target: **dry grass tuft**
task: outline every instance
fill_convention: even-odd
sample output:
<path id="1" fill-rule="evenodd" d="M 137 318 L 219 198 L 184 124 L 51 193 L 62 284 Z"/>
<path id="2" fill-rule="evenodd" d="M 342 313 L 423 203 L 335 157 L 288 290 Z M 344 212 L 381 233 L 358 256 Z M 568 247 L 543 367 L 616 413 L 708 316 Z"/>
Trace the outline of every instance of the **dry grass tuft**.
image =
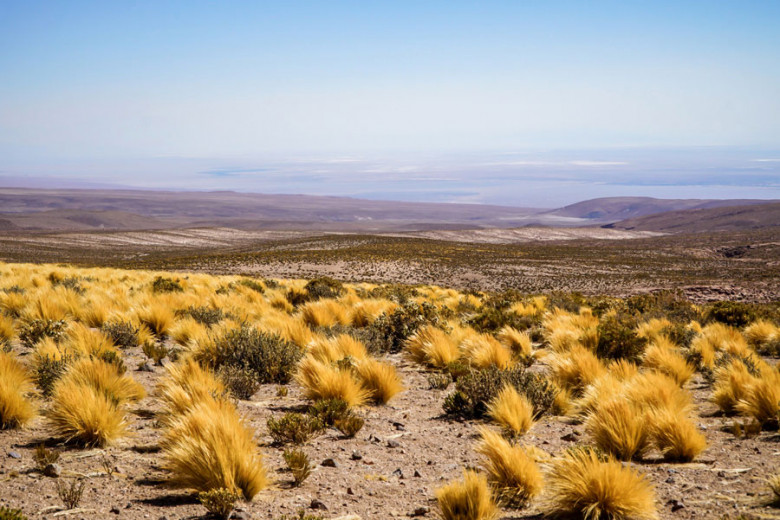
<path id="1" fill-rule="evenodd" d="M 585 388 L 594 381 L 606 373 L 606 368 L 598 357 L 591 351 L 579 345 L 575 345 L 568 352 L 557 353 L 550 357 L 550 365 L 553 379 L 557 385 L 568 390 L 576 396 L 581 395 Z"/>
<path id="2" fill-rule="evenodd" d="M 649 446 L 649 440 L 645 414 L 640 409 L 624 399 L 618 398 L 612 398 L 597 404 L 592 414 L 588 417 L 585 426 L 595 445 L 604 452 L 611 454 L 621 460 L 629 461 L 635 458 L 641 458 Z"/>
<path id="3" fill-rule="evenodd" d="M 655 341 L 653 341 L 645 351 L 643 365 L 648 368 L 656 370 L 674 379 L 679 386 L 683 386 L 688 381 L 695 371 L 695 367 L 689 364 L 672 343 L 663 336 L 659 336 Z"/>
<path id="4" fill-rule="evenodd" d="M 476 448 L 476 452 L 484 456 L 483 465 L 496 495 L 501 503 L 510 507 L 518 508 L 523 506 L 542 491 L 544 482 L 540 469 L 533 458 L 522 447 L 511 444 L 500 435 L 486 428 L 479 429 L 481 438 L 480 442 Z"/>
<path id="5" fill-rule="evenodd" d="M 66 442 L 75 442 L 82 445 L 91 446 L 106 446 L 126 433 L 125 414 L 107 395 L 91 386 L 82 384 L 72 379 L 58 382 L 52 396 L 52 404 L 47 416 L 54 430 L 56 435 L 64 438 Z"/>
<path id="6" fill-rule="evenodd" d="M 461 345 L 464 353 L 465 360 L 471 365 L 477 368 L 483 368 L 496 367 L 502 369 L 510 368 L 514 363 L 512 353 L 509 349 L 505 347 L 492 336 L 488 334 L 476 334 L 465 339 Z"/>
<path id="7" fill-rule="evenodd" d="M 653 443 L 663 455 L 666 460 L 676 462 L 692 462 L 707 446 L 706 438 L 697 429 L 688 417 L 666 410 L 653 410 L 649 413 L 648 420 L 650 435 Z"/>
<path id="8" fill-rule="evenodd" d="M 586 520 L 608 519 L 617 520 L 654 520 L 658 518 L 655 503 L 655 495 L 653 487 L 644 476 L 635 470 L 613 459 L 603 461 L 591 450 L 572 450 L 554 463 L 547 477 L 547 493 L 544 507 L 549 516 L 579 518 Z"/>
<path id="9" fill-rule="evenodd" d="M 204 492 L 222 488 L 241 494 L 246 500 L 250 500 L 269 484 L 266 471 L 251 431 L 244 425 L 233 405 L 225 401 L 208 400 L 195 405 L 186 413 L 175 419 L 166 431 L 162 445 L 165 459 L 164 467 L 172 473 L 171 481 L 172 486 Z"/>
<path id="10" fill-rule="evenodd" d="M 376 403 L 385 404 L 404 389 L 401 379 L 394 366 L 374 359 L 365 359 L 358 362 L 355 366 L 355 371 L 360 381 L 364 387 L 370 391 L 371 399 Z"/>
<path id="11" fill-rule="evenodd" d="M 120 406 L 128 402 L 135 402 L 145 397 L 145 389 L 131 377 L 121 372 L 116 365 L 107 363 L 98 359 L 83 358 L 73 363 L 57 385 L 67 385 L 72 384 L 90 387 L 106 396 L 116 406 Z M 58 387 L 55 386 L 55 393 Z"/>
<path id="12" fill-rule="evenodd" d="M 407 354 L 417 363 L 427 365 L 436 368 L 444 368 L 454 361 L 458 360 L 461 354 L 456 341 L 444 331 L 431 325 L 426 325 L 418 330 L 416 333 L 406 340 L 405 346 Z"/>
<path id="13" fill-rule="evenodd" d="M 532 364 L 535 358 L 532 346 L 532 341 L 530 335 L 524 331 L 522 332 L 508 326 L 504 326 L 497 334 L 497 338 L 500 343 L 511 350 L 516 359 L 521 363 L 528 365 Z"/>
<path id="14" fill-rule="evenodd" d="M 312 357 L 307 355 L 300 362 L 296 376 L 296 380 L 303 386 L 305 395 L 309 398 L 314 400 L 327 399 L 340 399 L 347 402 L 349 406 L 362 406 L 371 399 L 371 392 L 356 380 L 351 369 L 336 367 L 319 361 Z"/>
<path id="15" fill-rule="evenodd" d="M 201 367 L 198 363 L 191 359 L 167 366 L 167 377 L 163 378 L 157 388 L 157 394 L 163 403 L 165 413 L 160 416 L 165 420 L 171 420 L 171 418 L 185 413 L 196 405 L 206 401 L 212 401 L 216 399 L 223 399 L 227 395 L 227 391 L 223 383 L 210 371 Z"/>
<path id="16" fill-rule="evenodd" d="M 534 423 L 533 416 L 534 410 L 532 404 L 524 394 L 519 393 L 513 385 L 506 385 L 488 404 L 487 413 L 495 422 L 499 424 L 510 437 L 515 437 L 523 435 L 530 430 Z"/>
<path id="17" fill-rule="evenodd" d="M 436 490 L 436 496 L 443 520 L 495 520 L 498 516 L 498 511 L 485 476 L 470 470 L 465 470 L 462 481 L 451 482 Z"/>
<path id="18" fill-rule="evenodd" d="M 780 372 L 774 371 L 767 371 L 759 378 L 755 378 L 747 389 L 746 395 L 739 400 L 735 408 L 741 414 L 755 419 L 759 424 L 777 426 L 780 421 Z"/>
<path id="19" fill-rule="evenodd" d="M 25 395 L 31 391 L 33 387 L 31 378 L 26 368 L 10 354 L 0 351 L 0 429 L 7 429 L 21 427 L 28 423 L 35 415 L 35 409 Z"/>
<path id="20" fill-rule="evenodd" d="M 307 352 L 312 357 L 324 363 L 331 363 L 349 357 L 355 360 L 362 360 L 368 358 L 368 352 L 365 346 L 362 342 L 347 334 L 342 334 L 332 338 L 316 338 L 309 344 Z"/>

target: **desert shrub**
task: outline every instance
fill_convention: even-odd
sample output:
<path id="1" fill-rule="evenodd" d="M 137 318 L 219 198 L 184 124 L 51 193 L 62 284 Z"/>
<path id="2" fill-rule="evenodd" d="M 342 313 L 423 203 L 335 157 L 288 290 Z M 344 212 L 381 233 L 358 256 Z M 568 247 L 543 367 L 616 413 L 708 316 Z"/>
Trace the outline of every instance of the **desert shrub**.
<path id="1" fill-rule="evenodd" d="M 548 308 L 553 309 L 557 308 L 569 312 L 575 313 L 579 312 L 580 307 L 587 304 L 586 298 L 581 293 L 575 292 L 570 293 L 559 291 L 554 291 L 547 295 L 548 301 Z"/>
<path id="2" fill-rule="evenodd" d="M 301 485 L 311 473 L 313 469 L 309 458 L 307 454 L 301 450 L 297 449 L 284 450 L 283 457 L 288 468 L 291 472 L 294 480 L 294 484 L 296 487 Z"/>
<path id="3" fill-rule="evenodd" d="M 248 278 L 244 278 L 239 280 L 238 284 L 248 288 L 262 295 L 265 291 L 265 287 L 259 282 L 255 280 Z"/>
<path id="4" fill-rule="evenodd" d="M 377 299 L 387 299 L 397 303 L 403 305 L 415 298 L 420 296 L 420 292 L 417 288 L 406 285 L 396 284 L 385 284 L 372 289 L 364 296 Z"/>
<path id="5" fill-rule="evenodd" d="M 182 313 L 192 317 L 196 322 L 206 326 L 211 326 L 217 324 L 225 318 L 224 312 L 220 309 L 207 306 L 191 306 Z"/>
<path id="6" fill-rule="evenodd" d="M 35 373 L 34 375 L 35 383 L 44 397 L 49 397 L 51 394 L 55 385 L 65 372 L 70 359 L 67 355 L 57 359 L 47 355 L 42 357 L 37 360 L 34 367 Z"/>
<path id="7" fill-rule="evenodd" d="M 521 368 L 502 370 L 494 367 L 482 370 L 473 370 L 457 380 L 455 392 L 445 398 L 444 411 L 448 414 L 466 418 L 475 418 L 484 416 L 487 412 L 489 403 L 506 385 L 510 385 L 526 396 L 533 406 L 533 418 L 538 418 L 550 409 L 555 398 L 557 391 L 554 386 L 541 375 L 529 372 Z"/>
<path id="8" fill-rule="evenodd" d="M 463 480 L 451 482 L 436 490 L 436 496 L 443 520 L 495 520 L 498 516 L 498 510 L 485 476 L 470 470 L 464 470 Z"/>
<path id="9" fill-rule="evenodd" d="M 344 417 L 334 420 L 334 427 L 347 438 L 353 438 L 361 430 L 365 423 L 364 419 L 358 416 L 351 414 L 349 414 Z"/>
<path id="10" fill-rule="evenodd" d="M 155 293 L 160 293 L 183 292 L 184 289 L 179 280 L 158 276 L 152 281 L 152 291 Z"/>
<path id="11" fill-rule="evenodd" d="M 369 358 L 360 361 L 355 364 L 354 371 L 363 386 L 369 391 L 371 400 L 375 403 L 380 404 L 385 404 L 390 401 L 393 397 L 404 389 L 400 378 L 394 366 L 388 363 Z"/>
<path id="12" fill-rule="evenodd" d="M 24 515 L 22 511 L 18 509 L 14 509 L 4 506 L 0 506 L 0 520 L 28 520 L 28 517 Z"/>
<path id="13" fill-rule="evenodd" d="M 238 399 L 244 400 L 248 400 L 256 393 L 260 386 L 260 382 L 258 380 L 255 372 L 246 368 L 229 365 L 223 365 L 217 371 L 217 375 L 222 381 L 233 396 Z"/>
<path id="14" fill-rule="evenodd" d="M 59 342 L 65 331 L 67 323 L 63 320 L 41 319 L 34 319 L 23 324 L 19 332 L 19 339 L 27 348 L 32 348 L 42 339 L 46 337 L 51 337 L 55 342 Z"/>
<path id="15" fill-rule="evenodd" d="M 342 283 L 329 277 L 321 277 L 310 280 L 304 287 L 304 290 L 308 295 L 311 301 L 328 298 L 336 298 L 342 295 L 346 291 Z"/>
<path id="16" fill-rule="evenodd" d="M 594 443 L 602 452 L 610 454 L 621 460 L 629 461 L 635 458 L 641 458 L 649 446 L 649 440 L 645 414 L 636 406 L 621 398 L 612 398 L 597 404 L 593 413 L 589 416 L 585 426 L 587 431 Z"/>
<path id="17" fill-rule="evenodd" d="M 72 480 L 69 485 L 65 485 L 58 479 L 56 482 L 57 492 L 60 499 L 63 503 L 67 510 L 75 509 L 80 503 L 85 488 L 86 482 L 82 480 Z"/>
<path id="18" fill-rule="evenodd" d="M 534 424 L 533 417 L 533 406 L 526 396 L 522 394 L 512 385 L 507 385 L 488 403 L 487 414 L 498 424 L 502 427 L 506 435 L 512 438 L 525 434 Z"/>
<path id="19" fill-rule="evenodd" d="M 258 382 L 262 384 L 272 383 L 285 384 L 291 380 L 293 371 L 302 354 L 301 349 L 294 344 L 283 339 L 279 335 L 265 333 L 253 328 L 243 326 L 237 329 L 233 329 L 214 339 L 212 349 L 198 351 L 195 355 L 196 359 L 216 370 L 223 366 L 229 366 L 249 370 L 255 373 Z"/>
<path id="20" fill-rule="evenodd" d="M 623 316 L 613 316 L 602 320 L 598 326 L 598 341 L 596 352 L 599 357 L 611 359 L 626 359 L 637 363 L 641 358 L 648 340 L 637 335 L 636 330 L 637 323 L 634 318 Z"/>
<path id="21" fill-rule="evenodd" d="M 104 323 L 100 330 L 117 346 L 123 348 L 136 347 L 139 343 L 138 333 L 140 331 L 130 323 L 123 321 L 118 320 Z"/>
<path id="22" fill-rule="evenodd" d="M 682 291 L 675 291 L 663 290 L 645 294 L 632 296 L 626 299 L 625 303 L 630 314 L 641 315 L 646 319 L 655 318 L 665 318 L 673 322 L 689 323 L 691 321 L 701 319 L 700 313 L 694 304 L 687 299 Z"/>
<path id="23" fill-rule="evenodd" d="M 323 422 L 318 418 L 314 416 L 293 412 L 288 412 L 278 419 L 274 417 L 269 417 L 267 421 L 269 432 L 275 443 L 280 444 L 292 443 L 297 445 L 306 443 L 312 438 L 322 433 L 324 426 Z"/>
<path id="24" fill-rule="evenodd" d="M 306 396 L 311 399 L 315 400 L 336 398 L 345 401 L 350 406 L 359 406 L 367 403 L 373 394 L 361 384 L 356 378 L 351 367 L 341 367 L 318 361 L 310 356 L 306 356 L 300 361 L 296 375 L 296 379 L 303 388 Z"/>
<path id="25" fill-rule="evenodd" d="M 9 429 L 23 426 L 35 416 L 35 410 L 25 394 L 29 393 L 32 389 L 32 380 L 25 366 L 8 353 L 0 352 L 0 429 Z"/>
<path id="26" fill-rule="evenodd" d="M 705 314 L 707 322 L 719 322 L 737 328 L 741 328 L 756 320 L 756 314 L 752 306 L 746 303 L 726 301 L 720 301 L 712 304 L 707 310 Z"/>
<path id="27" fill-rule="evenodd" d="M 324 516 L 313 514 L 308 514 L 305 510 L 301 509 L 293 516 L 284 515 L 279 518 L 279 520 L 324 520 Z"/>
<path id="28" fill-rule="evenodd" d="M 350 408 L 347 402 L 341 399 L 335 398 L 330 399 L 324 399 L 318 400 L 308 407 L 308 414 L 319 419 L 325 426 L 333 426 L 336 421 L 344 418 L 350 415 Z"/>
<path id="29" fill-rule="evenodd" d="M 229 519 L 237 501 L 241 497 L 232 490 L 225 488 L 218 488 L 203 492 L 198 493 L 198 500 L 212 516 L 220 520 L 227 520 Z"/>
<path id="30" fill-rule="evenodd" d="M 170 484 L 176 487 L 205 492 L 215 489 L 224 488 L 242 496 L 246 500 L 251 500 L 257 493 L 268 485 L 266 470 L 251 431 L 240 418 L 233 404 L 227 401 L 207 399 L 195 404 L 187 411 L 173 420 L 165 432 L 162 444 L 164 459 L 164 468 L 171 473 Z"/>
<path id="31" fill-rule="evenodd" d="M 435 306 L 427 302 L 420 304 L 413 302 L 408 302 L 394 309 L 390 314 L 383 313 L 368 328 L 376 330 L 381 343 L 374 345 L 379 352 L 399 352 L 408 338 L 414 334 L 423 326 L 427 324 L 438 324 L 438 318 Z"/>
<path id="32" fill-rule="evenodd" d="M 594 450 L 576 448 L 554 462 L 547 476 L 547 491 L 543 508 L 549 516 L 560 517 L 574 517 L 592 520 L 599 519 L 618 519 L 655 520 L 657 516 L 654 488 L 645 477 L 629 466 L 625 466 L 614 459 L 601 460 Z"/>
<path id="33" fill-rule="evenodd" d="M 675 322 L 664 327 L 660 332 L 673 343 L 684 349 L 688 349 L 696 335 L 696 331 L 685 323 Z"/>
<path id="34" fill-rule="evenodd" d="M 519 330 L 524 330 L 529 328 L 538 323 L 539 321 L 532 317 L 518 315 L 509 309 L 492 307 L 487 307 L 477 314 L 466 320 L 467 324 L 479 332 L 486 333 L 496 333 L 503 328 L 510 327 Z"/>
<path id="35" fill-rule="evenodd" d="M 61 454 L 60 450 L 49 449 L 42 443 L 37 445 L 33 456 L 37 469 L 42 472 L 48 465 L 56 463 L 59 459 Z"/>
<path id="36" fill-rule="evenodd" d="M 500 503 L 508 507 L 517 508 L 523 507 L 530 499 L 538 495 L 543 487 L 543 480 L 541 472 L 535 461 L 526 452 L 522 447 L 513 445 L 496 433 L 486 428 L 480 428 L 481 439 L 475 451 L 484 457 L 482 464 L 487 474 L 495 495 Z"/>
<path id="37" fill-rule="evenodd" d="M 149 342 L 145 342 L 142 347 L 142 351 L 148 359 L 152 360 L 156 365 L 161 366 L 163 361 L 169 354 L 170 350 L 164 343 L 156 341 L 151 341 Z"/>
<path id="38" fill-rule="evenodd" d="M 453 382 L 453 378 L 450 374 L 445 372 L 446 373 L 438 373 L 430 374 L 427 379 L 429 387 L 429 389 L 443 390 L 449 387 L 449 385 Z"/>

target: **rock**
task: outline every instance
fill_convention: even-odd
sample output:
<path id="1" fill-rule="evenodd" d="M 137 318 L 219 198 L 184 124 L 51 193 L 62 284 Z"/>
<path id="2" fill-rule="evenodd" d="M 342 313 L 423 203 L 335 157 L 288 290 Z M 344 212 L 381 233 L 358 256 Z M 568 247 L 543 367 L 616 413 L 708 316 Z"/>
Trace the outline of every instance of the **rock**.
<path id="1" fill-rule="evenodd" d="M 400 442 L 394 439 L 390 439 L 392 440 L 388 440 L 386 444 L 388 448 L 396 448 L 400 447 Z"/>
<path id="2" fill-rule="evenodd" d="M 20 459 L 22 458 L 21 454 L 15 451 L 8 451 L 7 453 L 8 457 L 15 459 Z"/>
<path id="3" fill-rule="evenodd" d="M 327 458 L 321 462 L 321 466 L 327 467 L 331 467 L 335 468 L 339 466 L 338 465 L 336 461 L 332 458 Z"/>
<path id="4" fill-rule="evenodd" d="M 405 425 L 399 422 L 394 422 L 392 423 L 395 429 L 399 431 L 405 431 Z"/>
<path id="5" fill-rule="evenodd" d="M 364 457 L 363 456 L 359 451 L 356 450 L 352 452 L 351 457 L 352 460 L 360 460 Z"/>
<path id="6" fill-rule="evenodd" d="M 671 512 L 675 512 L 681 509 L 686 508 L 681 500 L 674 499 L 670 499 L 666 504 L 671 506 Z"/>
<path id="7" fill-rule="evenodd" d="M 234 511 L 231 516 L 230 518 L 236 520 L 249 520 L 250 517 L 247 513 L 243 512 Z"/>
<path id="8" fill-rule="evenodd" d="M 346 491 L 347 494 L 350 495 L 354 495 L 354 492 L 351 487 L 348 487 Z"/>
<path id="9" fill-rule="evenodd" d="M 393 476 L 397 476 L 398 478 L 403 479 L 404 477 L 402 470 L 400 468 L 396 468 L 393 472 L 392 474 Z"/>
<path id="10" fill-rule="evenodd" d="M 145 363 L 140 364 L 137 369 L 138 371 L 147 372 L 155 372 L 155 370 L 153 366 L 149 363 L 147 362 L 143 362 Z"/>
<path id="11" fill-rule="evenodd" d="M 133 506 L 134 505 L 130 502 L 129 502 L 125 505 L 125 509 L 131 509 Z"/>
<path id="12" fill-rule="evenodd" d="M 61 475 L 61 469 L 59 465 L 55 463 L 51 463 L 46 466 L 43 471 L 43 474 L 48 477 L 57 478 Z"/>
<path id="13" fill-rule="evenodd" d="M 115 506 L 114 506 L 110 509 L 110 513 L 118 515 L 121 511 L 119 507 Z"/>
<path id="14" fill-rule="evenodd" d="M 422 477 L 421 473 L 417 470 L 415 468 L 414 474 L 413 472 L 413 477 L 417 478 L 421 478 Z"/>
<path id="15" fill-rule="evenodd" d="M 562 440 L 569 442 L 576 442 L 578 439 L 578 435 L 575 430 L 574 432 L 569 433 L 561 437 L 561 441 Z"/>
<path id="16" fill-rule="evenodd" d="M 310 508 L 312 509 L 319 510 L 328 510 L 327 506 L 321 501 L 318 499 L 313 499 L 310 504 Z"/>
<path id="17" fill-rule="evenodd" d="M 422 506 L 421 507 L 417 507 L 414 511 L 411 516 L 415 517 L 428 515 L 429 511 L 430 511 L 428 507 Z"/>

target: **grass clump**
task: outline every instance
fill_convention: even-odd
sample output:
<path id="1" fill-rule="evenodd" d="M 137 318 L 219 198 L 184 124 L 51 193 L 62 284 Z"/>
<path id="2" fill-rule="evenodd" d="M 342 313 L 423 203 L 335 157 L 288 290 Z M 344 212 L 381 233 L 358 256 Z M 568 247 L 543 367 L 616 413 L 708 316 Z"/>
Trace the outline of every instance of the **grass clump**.
<path id="1" fill-rule="evenodd" d="M 160 419 L 168 422 L 174 418 L 187 412 L 197 405 L 207 401 L 224 400 L 227 390 L 224 384 L 209 370 L 202 367 L 193 360 L 189 359 L 178 363 L 169 365 L 166 369 L 167 373 L 157 388 L 157 394 L 163 404 L 164 412 L 160 415 Z"/>
<path id="2" fill-rule="evenodd" d="M 26 520 L 29 518 L 24 515 L 20 509 L 14 509 L 4 506 L 0 506 L 0 520 Z"/>
<path id="3" fill-rule="evenodd" d="M 547 492 L 544 508 L 549 516 L 579 518 L 586 520 L 608 519 L 617 520 L 654 520 L 658 518 L 655 503 L 655 495 L 653 487 L 646 478 L 635 470 L 611 458 L 602 461 L 592 449 L 574 449 L 555 462 L 547 476 Z"/>
<path id="4" fill-rule="evenodd" d="M 442 330 L 432 325 L 426 325 L 419 328 L 416 333 L 407 338 L 404 344 L 405 351 L 411 359 L 420 364 L 441 369 L 446 368 L 449 364 L 458 360 L 461 354 L 457 344 L 452 337 Z"/>
<path id="5" fill-rule="evenodd" d="M 251 432 L 242 421 L 232 403 L 218 400 L 204 400 L 182 415 L 172 420 L 165 433 L 162 445 L 164 456 L 164 468 L 171 472 L 170 482 L 172 486 L 203 492 L 224 488 L 249 500 L 268 485 L 266 471 Z"/>
<path id="6" fill-rule="evenodd" d="M 500 435 L 483 427 L 480 431 L 481 440 L 475 451 L 484 457 L 483 465 L 499 502 L 507 507 L 520 508 L 542 491 L 543 485 L 542 473 L 534 460 L 522 447 L 511 444 Z"/>
<path id="7" fill-rule="evenodd" d="M 522 394 L 513 386 L 507 384 L 488 404 L 487 413 L 496 423 L 502 427 L 506 435 L 511 438 L 517 437 L 525 434 L 534 425 L 533 413 L 534 411 L 533 406 L 526 396 Z"/>
<path id="8" fill-rule="evenodd" d="M 230 489 L 224 488 L 220 488 L 198 493 L 198 501 L 204 506 L 211 516 L 220 520 L 228 520 L 235 507 L 235 503 L 239 500 L 240 496 Z"/>
<path id="9" fill-rule="evenodd" d="M 648 422 L 649 434 L 653 444 L 662 454 L 665 460 L 672 462 L 691 462 L 702 452 L 707 448 L 706 438 L 700 433 L 692 422 L 687 416 L 667 410 L 654 410 L 649 413 Z"/>
<path id="10" fill-rule="evenodd" d="M 318 400 L 308 407 L 308 414 L 321 420 L 323 424 L 330 427 L 334 425 L 336 421 L 344 418 L 350 415 L 351 411 L 348 403 L 341 399 L 335 398 Z"/>
<path id="11" fill-rule="evenodd" d="M 42 472 L 48 465 L 56 463 L 59 459 L 61 454 L 60 450 L 49 449 L 42 443 L 37 446 L 32 458 L 35 461 L 37 469 Z"/>
<path id="12" fill-rule="evenodd" d="M 26 394 L 32 390 L 32 380 L 25 366 L 9 353 L 0 352 L 0 429 L 8 429 L 21 427 L 27 424 L 36 414 L 35 410 L 31 402 L 27 399 Z"/>
<path id="13" fill-rule="evenodd" d="M 498 510 L 485 476 L 470 470 L 464 470 L 463 480 L 451 482 L 436 490 L 436 496 L 443 520 L 495 520 L 498 516 Z"/>
<path id="14" fill-rule="evenodd" d="M 151 341 L 143 343 L 142 351 L 147 358 L 152 361 L 158 366 L 162 366 L 162 361 L 170 354 L 170 350 L 164 343 L 156 341 Z"/>
<path id="15" fill-rule="evenodd" d="M 366 359 L 358 362 L 355 366 L 354 370 L 363 387 L 367 389 L 373 402 L 379 404 L 385 404 L 404 389 L 400 378 L 394 366 L 374 359 Z"/>
<path id="16" fill-rule="evenodd" d="M 340 367 L 318 361 L 310 356 L 307 356 L 300 361 L 296 378 L 301 385 L 307 397 L 314 400 L 327 399 L 341 399 L 351 407 L 364 405 L 370 400 L 372 393 L 361 384 L 355 377 L 351 368 Z"/>
<path id="17" fill-rule="evenodd" d="M 276 444 L 286 444 L 291 443 L 297 445 L 304 444 L 316 436 L 322 433 L 325 426 L 323 422 L 317 417 L 310 415 L 293 412 L 287 412 L 280 418 L 270 417 L 267 421 L 268 430 L 273 439 Z"/>
<path id="18" fill-rule="evenodd" d="M 355 415 L 350 414 L 346 416 L 335 420 L 333 426 L 347 438 L 354 438 L 364 425 L 365 423 L 364 419 Z"/>
<path id="19" fill-rule="evenodd" d="M 301 450 L 297 449 L 284 450 L 283 457 L 288 468 L 292 473 L 294 481 L 294 486 L 299 487 L 310 475 L 313 468 L 309 458 L 307 454 Z"/>
<path id="20" fill-rule="evenodd" d="M 621 460 L 627 461 L 637 458 L 641 458 L 649 446 L 649 440 L 645 416 L 638 407 L 623 399 L 609 399 L 598 404 L 586 423 L 586 428 L 595 445 L 602 451 L 610 454 Z"/>

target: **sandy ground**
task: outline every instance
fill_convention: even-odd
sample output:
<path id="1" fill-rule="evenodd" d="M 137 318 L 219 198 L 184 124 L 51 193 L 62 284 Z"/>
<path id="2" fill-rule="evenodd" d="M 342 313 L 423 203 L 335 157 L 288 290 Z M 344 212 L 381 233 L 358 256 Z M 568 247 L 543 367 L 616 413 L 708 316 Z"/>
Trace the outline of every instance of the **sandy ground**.
<path id="1" fill-rule="evenodd" d="M 286 397 L 277 398 L 275 385 L 264 386 L 251 400 L 239 402 L 239 408 L 257 434 L 257 441 L 274 484 L 252 502 L 239 505 L 244 518 L 275 520 L 303 509 L 330 519 L 352 514 L 364 519 L 403 518 L 419 513 L 422 518 L 437 518 L 434 490 L 461 473 L 463 467 L 479 465 L 479 459 L 473 450 L 479 421 L 456 422 L 443 417 L 442 404 L 447 391 L 428 389 L 427 374 L 396 355 L 389 358 L 400 370 L 407 389 L 387 406 L 360 409 L 367 423 L 354 439 L 342 439 L 333 429 L 303 447 L 318 468 L 300 488 L 291 487 L 292 478 L 284 468 L 281 447 L 271 446 L 265 419 L 306 404 L 294 383 Z M 83 477 L 88 482 L 79 510 L 62 514 L 54 480 L 37 472 L 33 459 L 34 447 L 41 442 L 53 443 L 43 416 L 22 431 L 0 431 L 0 503 L 20 508 L 31 518 L 205 519 L 204 510 L 186 491 L 165 488 L 160 454 L 155 448 L 162 435 L 153 413 L 160 408 L 152 392 L 164 369 L 157 367 L 155 373 L 131 372 L 151 393 L 134 408 L 130 418 L 132 435 L 101 451 L 65 447 L 60 463 L 64 479 Z M 654 457 L 636 465 L 655 485 L 660 519 L 718 519 L 743 513 L 760 518 L 780 518 L 780 510 L 767 505 L 770 495 L 764 479 L 780 469 L 780 434 L 767 432 L 751 439 L 738 439 L 723 430 L 733 420 L 715 415 L 716 407 L 706 401 L 710 391 L 698 378 L 686 387 L 694 393 L 699 415 L 696 422 L 710 444 L 697 463 L 667 464 Z M 582 427 L 563 417 L 544 417 L 523 440 L 553 455 L 586 439 Z M 520 511 L 503 511 L 502 519 L 540 518 L 539 501 Z M 136 367 L 144 359 L 138 348 L 125 352 L 127 366 Z M 313 499 L 323 502 L 326 510 L 310 511 Z M 318 465 L 329 457 L 336 462 L 335 468 Z M 103 458 L 114 472 L 110 477 L 104 470 Z"/>

